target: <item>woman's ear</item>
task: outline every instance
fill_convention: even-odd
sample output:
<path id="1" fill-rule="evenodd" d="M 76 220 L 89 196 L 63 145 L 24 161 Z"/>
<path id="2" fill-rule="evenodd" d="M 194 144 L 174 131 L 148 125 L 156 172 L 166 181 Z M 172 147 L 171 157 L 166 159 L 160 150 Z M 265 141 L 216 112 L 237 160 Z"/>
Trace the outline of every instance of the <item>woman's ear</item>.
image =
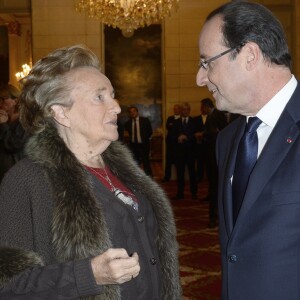
<path id="1" fill-rule="evenodd" d="M 54 104 L 56 105 L 51 106 L 52 111 L 52 115 L 55 121 L 61 125 L 65 127 L 70 127 L 70 121 L 66 114 L 65 115 L 65 110 L 66 108 L 60 105 Z"/>

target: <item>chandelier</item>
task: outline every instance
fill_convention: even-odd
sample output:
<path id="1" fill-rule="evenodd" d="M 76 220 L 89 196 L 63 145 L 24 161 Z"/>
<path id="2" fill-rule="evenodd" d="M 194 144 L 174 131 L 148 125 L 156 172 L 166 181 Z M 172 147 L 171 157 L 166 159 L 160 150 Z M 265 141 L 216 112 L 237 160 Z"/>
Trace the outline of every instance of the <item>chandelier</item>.
<path id="1" fill-rule="evenodd" d="M 29 73 L 31 69 L 31 66 L 27 64 L 23 64 L 22 66 L 22 70 L 21 72 L 17 72 L 15 75 L 18 81 L 23 78 L 27 76 Z"/>
<path id="2" fill-rule="evenodd" d="M 123 35 L 128 37 L 133 35 L 134 30 L 140 27 L 148 26 L 152 24 L 160 23 L 163 18 L 169 16 L 173 7 L 177 10 L 179 0 L 75 0 L 75 8 L 78 13 L 86 12 L 89 17 L 96 19 L 114 28 L 119 27 L 122 31 Z"/>

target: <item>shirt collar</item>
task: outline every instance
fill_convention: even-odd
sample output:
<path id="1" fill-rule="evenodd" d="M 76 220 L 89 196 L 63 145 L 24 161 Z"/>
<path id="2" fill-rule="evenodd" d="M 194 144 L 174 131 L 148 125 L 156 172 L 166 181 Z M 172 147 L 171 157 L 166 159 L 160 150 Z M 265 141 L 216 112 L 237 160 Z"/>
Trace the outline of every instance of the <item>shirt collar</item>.
<path id="1" fill-rule="evenodd" d="M 296 88 L 297 84 L 297 80 L 295 78 L 293 74 L 291 78 L 288 82 L 277 94 L 272 97 L 270 101 L 263 106 L 259 111 L 256 116 L 260 119 L 262 120 L 262 122 L 271 127 L 275 127 L 276 124 L 281 114 Z"/>

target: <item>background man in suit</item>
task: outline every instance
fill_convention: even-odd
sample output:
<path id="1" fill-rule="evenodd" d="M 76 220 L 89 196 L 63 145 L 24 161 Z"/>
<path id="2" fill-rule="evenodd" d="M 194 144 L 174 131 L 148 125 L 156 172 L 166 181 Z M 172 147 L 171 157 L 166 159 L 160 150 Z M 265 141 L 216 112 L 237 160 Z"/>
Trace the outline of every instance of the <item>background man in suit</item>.
<path id="1" fill-rule="evenodd" d="M 185 165 L 188 169 L 190 189 L 191 194 L 193 199 L 197 199 L 197 183 L 195 169 L 195 126 L 193 118 L 190 115 L 190 111 L 191 109 L 189 103 L 183 103 L 181 109 L 181 118 L 177 119 L 174 124 L 174 133 L 173 137 L 175 142 L 176 142 L 175 161 L 177 177 L 177 195 L 173 198 L 178 199 L 184 199 L 185 173 Z"/>
<path id="2" fill-rule="evenodd" d="M 222 264 L 222 299 L 239 300 L 300 299 L 300 170 L 300 85 L 291 72 L 291 59 L 282 26 L 272 13 L 260 4 L 243 1 L 231 1 L 218 8 L 208 16 L 200 34 L 199 43 L 201 57 L 197 80 L 198 86 L 206 86 L 213 94 L 218 109 L 243 115 L 226 126 L 217 136 L 217 160 L 219 171 L 219 218 Z M 238 151 L 239 145 L 250 136 L 254 139 L 245 148 L 256 145 L 256 149 L 247 154 L 255 154 L 254 159 L 258 158 L 250 176 L 243 196 L 237 197 L 232 188 L 241 179 L 235 172 L 235 165 L 239 165 L 242 159 L 235 159 L 245 152 Z M 252 123 L 254 115 L 262 121 L 258 128 L 244 134 L 246 122 Z M 232 214 L 238 199 L 242 202 L 236 219 Z"/>
<path id="3" fill-rule="evenodd" d="M 152 135 L 152 127 L 149 118 L 139 116 L 137 107 L 133 106 L 128 109 L 130 119 L 125 123 L 125 129 L 129 135 L 129 146 L 137 162 L 142 165 L 144 170 L 146 174 L 152 177 L 152 171 L 150 163 L 150 139 Z"/>
<path id="4" fill-rule="evenodd" d="M 165 167 L 165 173 L 164 177 L 162 181 L 164 182 L 168 182 L 170 180 L 171 176 L 171 172 L 172 166 L 174 163 L 174 157 L 176 149 L 176 141 L 174 144 L 174 140 L 172 136 L 174 135 L 174 126 L 175 120 L 179 119 L 181 116 L 181 105 L 177 104 L 175 104 L 173 108 L 174 114 L 174 115 L 168 117 L 166 123 L 167 134 L 166 137 L 166 146 Z"/>
<path id="5" fill-rule="evenodd" d="M 202 181 L 202 180 L 205 175 L 206 170 L 205 169 L 205 161 L 204 156 L 205 154 L 204 149 L 203 132 L 204 134 L 205 125 L 207 117 L 207 113 L 203 111 L 202 106 L 201 104 L 200 106 L 200 115 L 194 117 L 195 128 L 196 148 L 195 154 L 196 164 L 196 174 L 198 181 Z"/>
<path id="6" fill-rule="evenodd" d="M 24 148 L 29 136 L 25 131 L 21 124 L 19 120 L 19 102 L 20 90 L 16 87 L 12 85 L 8 84 L 0 87 L 0 183 L 6 172 L 18 161 L 22 159 L 25 155 Z"/>
<path id="7" fill-rule="evenodd" d="M 206 98 L 201 101 L 201 110 L 203 114 L 207 116 L 206 120 L 202 134 L 203 150 L 204 159 L 206 166 L 206 170 L 209 187 L 208 188 L 209 214 L 209 222 L 208 227 L 213 229 L 216 225 L 217 217 L 218 178 L 218 174 L 216 158 L 216 141 L 218 133 L 227 125 L 227 121 L 225 113 L 216 109 L 213 102 L 210 98 Z"/>

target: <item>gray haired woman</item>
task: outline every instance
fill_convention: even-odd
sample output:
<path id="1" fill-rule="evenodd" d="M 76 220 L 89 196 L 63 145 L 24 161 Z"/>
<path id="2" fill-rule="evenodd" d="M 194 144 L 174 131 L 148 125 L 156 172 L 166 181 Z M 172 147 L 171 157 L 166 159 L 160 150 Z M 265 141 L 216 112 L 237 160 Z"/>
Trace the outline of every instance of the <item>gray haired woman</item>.
<path id="1" fill-rule="evenodd" d="M 77 45 L 56 50 L 37 62 L 25 79 L 20 99 L 20 116 L 23 127 L 32 134 L 26 149 L 27 158 L 17 163 L 6 175 L 0 188 L 0 298 L 9 299 L 88 299 L 181 299 L 181 290 L 178 267 L 178 249 L 174 219 L 169 202 L 161 188 L 138 167 L 128 149 L 118 141 L 117 118 L 120 108 L 114 97 L 114 90 L 108 78 L 100 72 L 98 59 L 90 50 L 83 46 Z"/>

